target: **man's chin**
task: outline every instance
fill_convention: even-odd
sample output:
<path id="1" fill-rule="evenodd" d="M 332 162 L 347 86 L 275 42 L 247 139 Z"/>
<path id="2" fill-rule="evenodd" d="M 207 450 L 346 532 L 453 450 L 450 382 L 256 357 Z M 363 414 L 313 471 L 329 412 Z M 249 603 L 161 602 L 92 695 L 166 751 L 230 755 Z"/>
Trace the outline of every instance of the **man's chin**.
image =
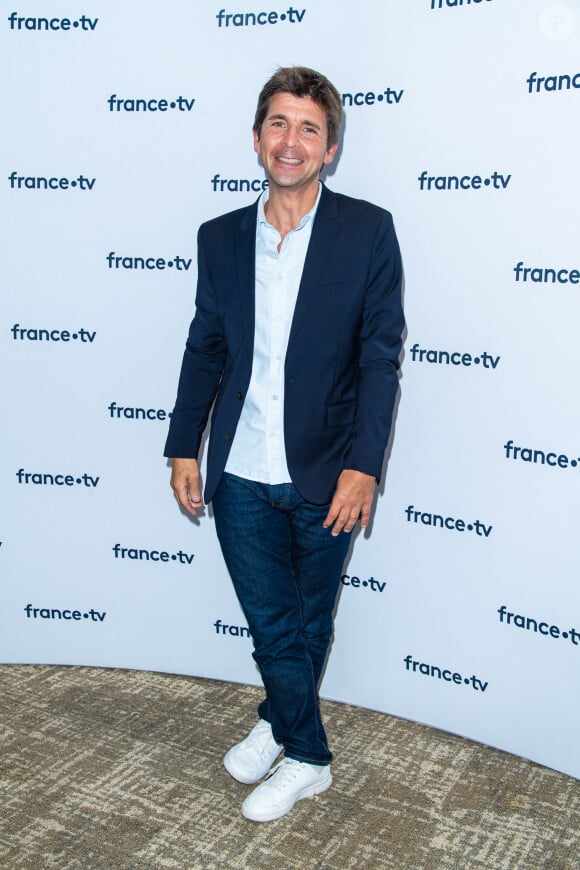
<path id="1" fill-rule="evenodd" d="M 268 179 L 270 187 L 275 187 L 286 190 L 299 189 L 305 189 L 319 180 L 313 177 L 301 176 L 278 172 L 273 174 L 268 174 Z"/>

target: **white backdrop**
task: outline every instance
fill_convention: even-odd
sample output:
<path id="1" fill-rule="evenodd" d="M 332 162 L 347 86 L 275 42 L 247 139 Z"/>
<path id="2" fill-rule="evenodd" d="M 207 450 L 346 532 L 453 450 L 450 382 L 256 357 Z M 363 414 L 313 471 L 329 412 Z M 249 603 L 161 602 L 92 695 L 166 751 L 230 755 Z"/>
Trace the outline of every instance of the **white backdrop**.
<path id="1" fill-rule="evenodd" d="M 556 5 L 537 0 L 364 0 L 348 4 L 316 0 L 221 7 L 219 3 L 142 2 L 28 3 L 22 8 L 5 7 L 0 24 L 0 56 L 10 69 L 1 76 L 6 122 L 0 144 L 2 207 L 2 395 L 4 446 L 0 460 L 4 507 L 0 522 L 0 659 L 5 662 L 70 663 L 150 669 L 258 683 L 249 637 L 215 540 L 211 510 L 197 526 L 175 508 L 162 451 L 195 291 L 195 234 L 201 221 L 254 200 L 264 176 L 252 148 L 250 131 L 258 90 L 277 66 L 298 63 L 323 70 L 345 96 L 345 145 L 327 183 L 333 189 L 376 202 L 392 210 L 405 260 L 408 333 L 394 443 L 370 535 L 360 535 L 345 567 L 332 653 L 321 694 L 435 725 L 580 776 L 580 605 L 578 559 L 580 453 L 578 400 L 580 69 L 578 0 Z"/>

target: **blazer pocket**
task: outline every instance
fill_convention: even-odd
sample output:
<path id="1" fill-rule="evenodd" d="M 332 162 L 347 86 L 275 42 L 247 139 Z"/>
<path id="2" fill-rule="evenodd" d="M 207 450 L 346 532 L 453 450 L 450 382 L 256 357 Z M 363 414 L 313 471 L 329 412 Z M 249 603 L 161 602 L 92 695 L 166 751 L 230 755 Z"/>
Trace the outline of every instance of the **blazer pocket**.
<path id="1" fill-rule="evenodd" d="M 327 426 L 331 428 L 349 425 L 353 423 L 355 415 L 355 405 L 350 401 L 333 404 L 327 407 Z"/>

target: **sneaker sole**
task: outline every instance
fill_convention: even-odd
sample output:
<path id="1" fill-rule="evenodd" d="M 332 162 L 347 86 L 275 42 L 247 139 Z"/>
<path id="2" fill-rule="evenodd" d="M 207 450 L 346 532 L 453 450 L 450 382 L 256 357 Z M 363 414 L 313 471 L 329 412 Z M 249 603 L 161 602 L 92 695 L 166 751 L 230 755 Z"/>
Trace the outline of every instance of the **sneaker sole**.
<path id="1" fill-rule="evenodd" d="M 303 789 L 290 804 L 283 807 L 278 807 L 270 812 L 264 811 L 261 813 L 249 813 L 242 804 L 242 814 L 247 820 L 258 822 L 266 822 L 275 820 L 282 817 L 291 811 L 292 809 L 299 800 L 305 799 L 322 793 L 329 789 L 333 781 L 330 772 L 328 778 L 318 783 L 316 783 Z"/>

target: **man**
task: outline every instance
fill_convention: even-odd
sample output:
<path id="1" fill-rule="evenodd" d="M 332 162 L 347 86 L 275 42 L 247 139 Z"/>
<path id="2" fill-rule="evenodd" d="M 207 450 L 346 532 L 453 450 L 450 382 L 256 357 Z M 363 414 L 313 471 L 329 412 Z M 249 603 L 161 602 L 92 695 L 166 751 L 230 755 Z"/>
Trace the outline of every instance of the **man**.
<path id="1" fill-rule="evenodd" d="M 236 780 L 253 784 L 270 774 L 241 805 L 245 818 L 265 822 L 287 814 L 297 800 L 324 792 L 331 784 L 330 753 L 320 715 L 317 692 L 332 632 L 332 612 L 352 528 L 368 524 L 376 481 L 380 476 L 398 384 L 397 372 L 402 329 L 400 256 L 390 214 L 371 204 L 332 193 L 319 182 L 320 170 L 335 159 L 342 113 L 341 97 L 326 77 L 304 67 L 279 68 L 260 93 L 253 130 L 254 144 L 270 184 L 257 203 L 203 224 L 198 233 L 198 281 L 195 316 L 189 332 L 165 454 L 173 459 L 171 485 L 182 509 L 195 516 L 203 507 L 197 458 L 201 438 L 213 404 L 204 500 L 213 502 L 216 532 L 249 628 L 267 696 L 258 709 L 259 720 L 246 739 L 228 751 L 223 763 Z M 270 769 L 282 751 L 282 762 Z"/>

